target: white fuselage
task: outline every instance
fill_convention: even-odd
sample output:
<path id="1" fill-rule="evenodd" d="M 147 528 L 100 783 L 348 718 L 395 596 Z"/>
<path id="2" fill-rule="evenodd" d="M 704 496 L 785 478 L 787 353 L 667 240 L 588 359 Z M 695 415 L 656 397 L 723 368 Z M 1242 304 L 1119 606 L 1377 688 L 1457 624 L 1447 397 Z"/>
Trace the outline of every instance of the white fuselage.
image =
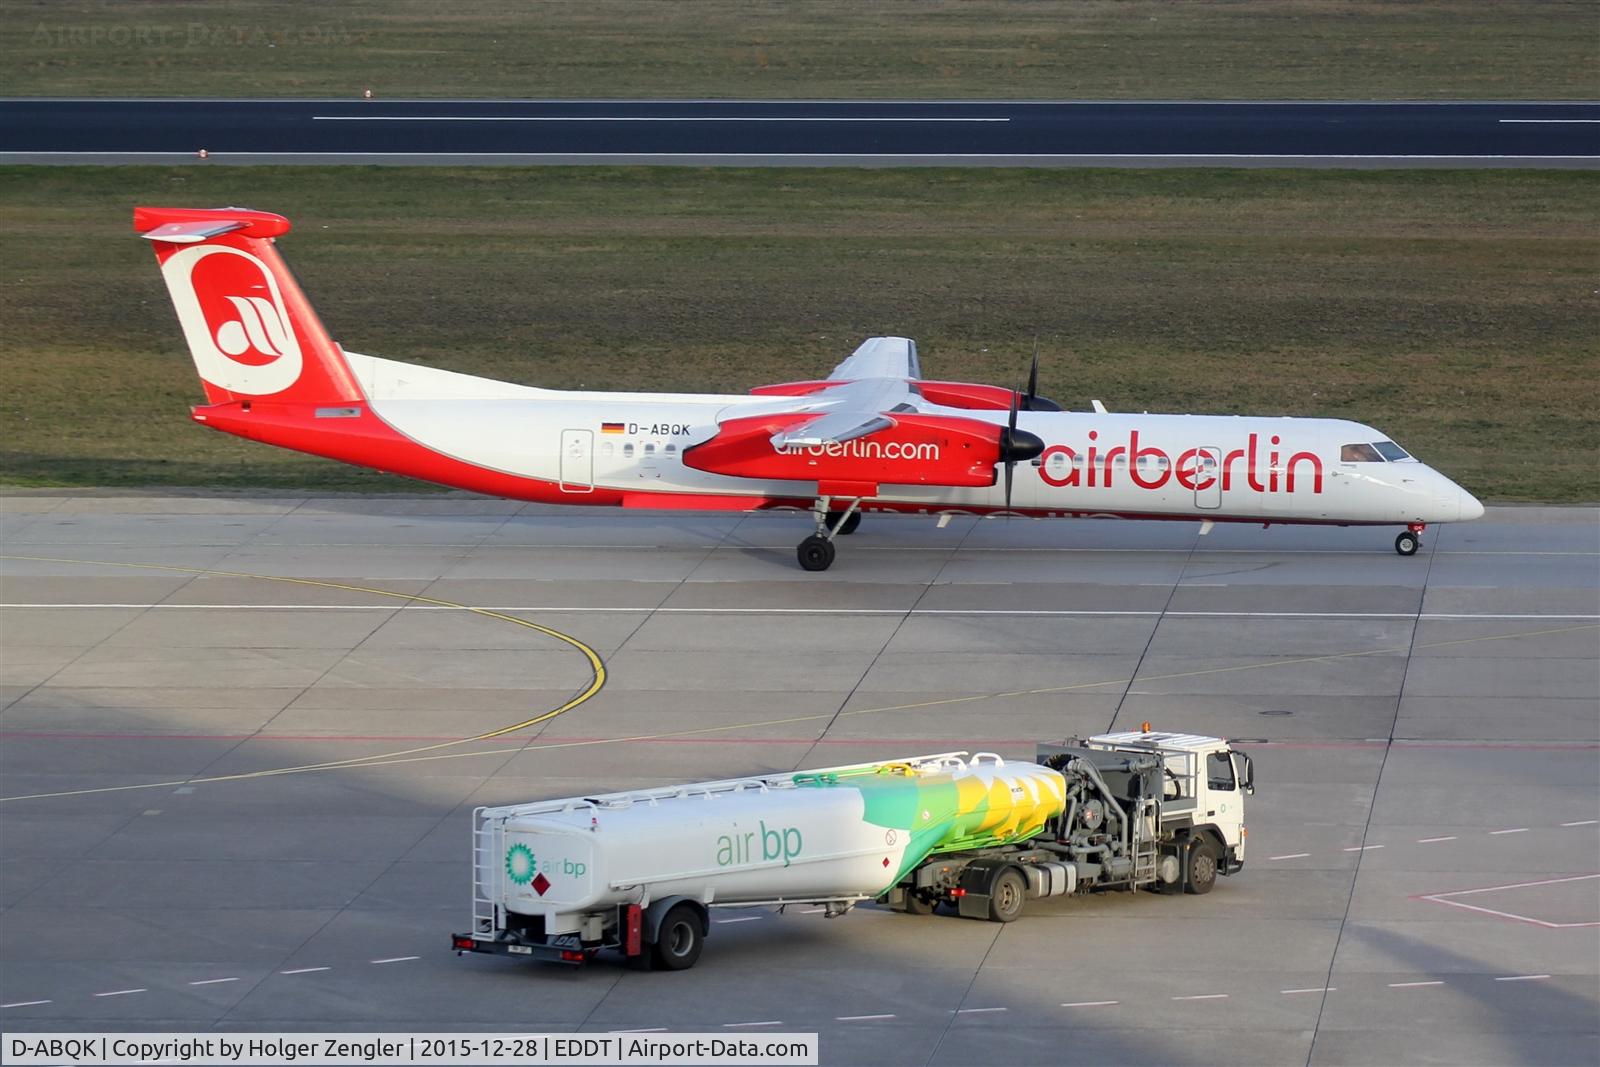
<path id="1" fill-rule="evenodd" d="M 1016 467 L 1012 509 L 1037 514 L 1329 523 L 1425 523 L 1467 520 L 1483 514 L 1480 503 L 1445 476 L 1413 458 L 1350 460 L 1346 446 L 1388 443 L 1381 432 L 1345 420 L 1225 416 L 1023 411 L 1017 425 L 1045 441 L 1044 455 Z M 663 497 L 656 506 L 672 507 L 670 496 L 749 497 L 753 508 L 774 500 L 809 500 L 817 496 L 817 484 L 789 479 L 756 479 L 708 473 L 683 464 L 682 452 L 715 436 L 720 420 L 771 410 L 772 396 L 570 392 L 532 388 L 346 352 L 346 357 L 375 413 L 398 432 L 434 452 L 488 470 L 557 484 L 563 501 L 581 505 L 601 490 Z M 1003 509 L 1003 488 L 993 487 L 885 486 L 865 506 L 929 512 Z M 923 411 L 1004 425 L 1008 412 L 922 406 Z M 826 449 L 872 448 L 875 442 L 863 439 Z"/>

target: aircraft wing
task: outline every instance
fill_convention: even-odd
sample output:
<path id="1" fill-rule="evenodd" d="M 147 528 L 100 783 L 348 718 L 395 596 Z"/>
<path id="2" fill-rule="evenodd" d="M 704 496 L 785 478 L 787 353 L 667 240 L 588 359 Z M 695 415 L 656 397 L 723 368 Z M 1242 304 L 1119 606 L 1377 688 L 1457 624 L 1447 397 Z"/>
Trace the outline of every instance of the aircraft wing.
<path id="1" fill-rule="evenodd" d="M 916 379 L 922 377 L 915 342 L 909 338 L 895 337 L 874 337 L 863 342 L 853 354 L 835 368 L 829 375 L 829 380 L 848 380 L 876 378 Z"/>
<path id="2" fill-rule="evenodd" d="M 785 428 L 772 436 L 772 444 L 775 449 L 796 446 L 812 446 L 847 442 L 894 426 L 893 411 L 914 411 L 910 388 L 905 380 L 897 378 L 871 378 L 855 381 L 827 390 L 817 398 L 809 397 L 795 409 L 815 411 L 813 419 Z"/>

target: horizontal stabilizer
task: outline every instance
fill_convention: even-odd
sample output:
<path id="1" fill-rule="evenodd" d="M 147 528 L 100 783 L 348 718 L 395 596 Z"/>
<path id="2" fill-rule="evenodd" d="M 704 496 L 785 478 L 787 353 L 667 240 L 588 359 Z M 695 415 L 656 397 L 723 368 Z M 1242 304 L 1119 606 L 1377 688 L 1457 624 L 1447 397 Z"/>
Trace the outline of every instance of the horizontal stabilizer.
<path id="1" fill-rule="evenodd" d="M 142 234 L 146 239 L 182 243 L 194 243 L 242 229 L 248 224 L 244 221 L 236 220 L 220 221 L 199 221 L 167 223 Z"/>

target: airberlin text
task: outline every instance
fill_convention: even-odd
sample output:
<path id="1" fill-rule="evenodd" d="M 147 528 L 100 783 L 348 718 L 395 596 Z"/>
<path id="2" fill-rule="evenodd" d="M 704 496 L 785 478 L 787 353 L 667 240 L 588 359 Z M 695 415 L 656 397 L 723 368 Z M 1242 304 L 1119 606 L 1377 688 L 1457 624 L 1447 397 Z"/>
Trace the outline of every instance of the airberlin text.
<path id="1" fill-rule="evenodd" d="M 918 460 L 938 462 L 941 454 L 940 445 L 929 442 L 918 442 L 884 441 L 862 438 L 842 442 L 829 442 L 813 445 L 788 445 L 778 451 L 784 454 L 820 457 L 861 459 Z"/>
<path id="2" fill-rule="evenodd" d="M 1039 476 L 1049 485 L 1056 487 L 1113 488 L 1119 467 L 1138 489 L 1159 490 L 1172 481 L 1187 491 L 1206 490 L 1218 484 L 1223 491 L 1245 488 L 1257 493 L 1293 493 L 1310 478 L 1309 492 L 1319 495 L 1323 490 L 1324 467 L 1320 458 L 1311 451 L 1294 452 L 1283 462 L 1279 435 L 1269 437 L 1270 450 L 1263 458 L 1258 434 L 1250 433 L 1245 447 L 1221 452 L 1197 446 L 1183 451 L 1174 460 L 1160 447 L 1141 445 L 1139 431 L 1132 430 L 1127 442 L 1101 451 L 1098 432 L 1089 431 L 1087 448 L 1082 452 L 1066 444 L 1050 445 L 1040 456 Z"/>

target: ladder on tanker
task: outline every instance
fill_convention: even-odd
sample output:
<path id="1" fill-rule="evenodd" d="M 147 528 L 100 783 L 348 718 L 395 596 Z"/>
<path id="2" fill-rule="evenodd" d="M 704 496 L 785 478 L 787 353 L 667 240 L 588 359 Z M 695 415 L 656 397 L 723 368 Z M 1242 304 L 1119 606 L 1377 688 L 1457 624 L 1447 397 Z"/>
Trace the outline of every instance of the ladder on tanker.
<path id="1" fill-rule="evenodd" d="M 485 807 L 478 807 L 473 814 L 474 827 L 472 841 L 472 921 L 471 936 L 476 940 L 493 941 L 500 924 L 503 907 L 503 880 L 497 876 L 497 867 L 504 853 L 504 829 L 502 820 L 489 820 L 484 817 Z"/>
<path id="2" fill-rule="evenodd" d="M 1146 798 L 1139 801 L 1134 820 L 1133 883 L 1135 887 L 1149 885 L 1156 880 L 1159 852 L 1157 838 L 1158 807 L 1155 798 Z"/>

